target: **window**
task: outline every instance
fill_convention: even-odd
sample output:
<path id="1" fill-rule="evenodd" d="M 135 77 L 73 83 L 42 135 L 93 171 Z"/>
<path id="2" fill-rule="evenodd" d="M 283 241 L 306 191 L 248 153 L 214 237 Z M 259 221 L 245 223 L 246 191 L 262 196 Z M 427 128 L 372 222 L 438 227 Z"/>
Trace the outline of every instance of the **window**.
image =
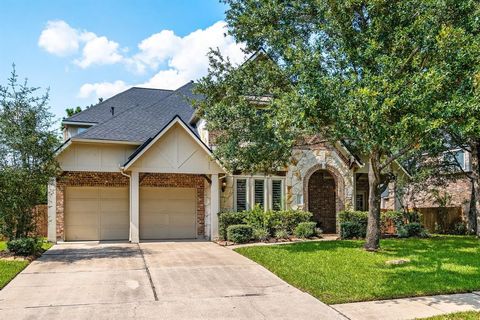
<path id="1" fill-rule="evenodd" d="M 89 128 L 85 127 L 79 127 L 77 131 L 78 135 L 79 134 L 87 130 Z"/>
<path id="2" fill-rule="evenodd" d="M 259 205 L 263 208 L 265 208 L 265 180 L 255 179 L 254 182 L 254 203 L 255 205 Z"/>
<path id="3" fill-rule="evenodd" d="M 245 179 L 237 179 L 236 182 L 236 211 L 242 211 L 247 210 L 247 180 Z"/>
<path id="4" fill-rule="evenodd" d="M 272 180 L 272 209 L 275 210 L 279 210 L 283 209 L 283 195 L 282 180 Z"/>
<path id="5" fill-rule="evenodd" d="M 266 210 L 282 210 L 284 207 L 284 179 L 280 177 L 272 177 L 274 178 L 255 176 L 253 177 L 237 176 L 234 184 L 235 188 L 234 193 L 235 197 L 234 204 L 236 211 L 241 211 L 249 209 L 256 205 L 258 205 Z"/>
<path id="6" fill-rule="evenodd" d="M 464 150 L 459 149 L 461 150 L 454 150 L 446 152 L 444 157 L 448 162 L 450 164 L 453 166 L 459 166 L 461 169 L 466 170 L 466 163 L 465 154 Z"/>
<path id="7" fill-rule="evenodd" d="M 355 197 L 356 203 L 355 201 L 356 210 L 363 211 L 364 211 L 366 207 L 365 206 L 365 198 L 366 194 L 363 192 L 358 192 L 356 195 L 356 199 Z"/>

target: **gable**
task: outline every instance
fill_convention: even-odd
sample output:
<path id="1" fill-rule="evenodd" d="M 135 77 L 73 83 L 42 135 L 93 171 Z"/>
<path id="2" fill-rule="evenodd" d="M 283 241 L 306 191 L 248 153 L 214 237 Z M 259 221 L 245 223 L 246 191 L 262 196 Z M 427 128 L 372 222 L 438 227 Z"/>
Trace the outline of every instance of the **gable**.
<path id="1" fill-rule="evenodd" d="M 194 138 L 179 122 L 176 122 L 165 131 L 159 139 L 155 141 L 136 159 L 134 158 L 132 163 L 128 166 L 128 170 L 147 172 L 180 173 L 203 174 L 207 174 L 224 173 L 222 169 L 210 155 L 201 144 L 201 142 Z"/>

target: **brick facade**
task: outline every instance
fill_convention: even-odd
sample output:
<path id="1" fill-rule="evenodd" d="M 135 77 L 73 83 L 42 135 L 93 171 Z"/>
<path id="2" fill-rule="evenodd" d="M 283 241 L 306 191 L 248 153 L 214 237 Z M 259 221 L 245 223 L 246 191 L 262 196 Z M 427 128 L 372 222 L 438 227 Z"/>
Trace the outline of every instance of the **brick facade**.
<path id="1" fill-rule="evenodd" d="M 66 187 L 128 187 L 130 182 L 128 177 L 116 172 L 64 172 L 57 178 L 56 193 L 56 213 L 57 222 L 56 227 L 58 240 L 63 240 L 65 236 L 64 233 L 64 215 L 65 207 L 64 200 Z M 185 174 L 140 173 L 140 186 L 159 187 L 173 188 L 174 187 L 195 188 L 197 193 L 197 232 L 198 236 L 205 236 L 205 230 L 204 176 L 199 175 Z"/>

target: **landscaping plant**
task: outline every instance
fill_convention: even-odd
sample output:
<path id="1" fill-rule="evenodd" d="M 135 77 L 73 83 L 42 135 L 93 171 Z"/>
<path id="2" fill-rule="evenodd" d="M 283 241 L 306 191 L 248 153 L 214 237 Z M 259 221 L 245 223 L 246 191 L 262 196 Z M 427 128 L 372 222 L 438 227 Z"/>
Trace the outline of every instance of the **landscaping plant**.
<path id="1" fill-rule="evenodd" d="M 347 1 L 279 0 L 264 1 L 224 0 L 228 6 L 226 17 L 229 32 L 252 53 L 263 47 L 265 54 L 260 53 L 238 69 L 217 51 L 211 53 L 209 74 L 198 82 L 197 92 L 207 97 L 198 104 L 198 114 L 206 119 L 209 130 L 219 132 L 215 153 L 229 169 L 244 172 L 273 172 L 289 163 L 292 148 L 300 137 L 318 135 L 334 143 L 340 140 L 356 153 L 365 157 L 369 183 L 368 202 L 369 212 L 365 250 L 379 249 L 381 226 L 380 201 L 382 192 L 397 178 L 398 161 L 408 157 L 419 150 L 425 150 L 447 123 L 447 115 L 455 113 L 450 101 L 457 93 L 478 91 L 478 50 L 469 50 L 478 48 L 479 2 L 467 0 L 425 1 L 421 0 L 403 1 Z M 469 109 L 470 118 L 478 117 L 478 97 L 474 96 L 463 110 Z M 478 128 L 473 121 L 467 121 L 465 128 Z M 450 121 L 454 126 L 456 117 L 452 116 Z M 261 112 L 255 107 L 261 103 Z"/>
<path id="2" fill-rule="evenodd" d="M 310 238 L 316 235 L 316 230 L 315 232 L 317 222 L 300 222 L 294 231 L 294 235 L 299 238 Z"/>
<path id="3" fill-rule="evenodd" d="M 251 226 L 245 225 L 232 225 L 227 228 L 227 240 L 236 243 L 245 243 L 250 241 L 253 237 L 253 229 Z"/>
<path id="4" fill-rule="evenodd" d="M 29 236 L 35 231 L 33 209 L 38 203 L 45 203 L 47 196 L 47 183 L 51 178 L 56 176 L 58 166 L 54 156 L 55 149 L 59 143 L 58 138 L 53 128 L 53 117 L 49 110 L 49 100 L 48 91 L 42 94 L 38 94 L 38 88 L 29 87 L 26 81 L 19 81 L 14 69 L 6 85 L 0 85 L 0 233 L 10 239 L 24 238 Z"/>

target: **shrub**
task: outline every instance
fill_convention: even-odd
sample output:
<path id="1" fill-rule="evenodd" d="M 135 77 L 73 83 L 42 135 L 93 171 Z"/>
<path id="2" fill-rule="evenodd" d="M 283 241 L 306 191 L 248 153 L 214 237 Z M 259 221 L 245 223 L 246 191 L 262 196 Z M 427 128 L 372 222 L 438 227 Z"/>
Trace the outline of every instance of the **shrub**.
<path id="1" fill-rule="evenodd" d="M 245 213 L 243 212 L 221 212 L 223 213 L 219 213 L 219 236 L 224 240 L 228 239 L 227 238 L 227 228 L 232 225 L 244 224 Z"/>
<path id="2" fill-rule="evenodd" d="M 270 234 L 268 230 L 264 228 L 253 229 L 253 237 L 257 240 L 261 241 L 265 241 L 269 239 Z"/>
<path id="3" fill-rule="evenodd" d="M 309 222 L 312 218 L 313 214 L 307 211 L 299 210 L 284 210 L 278 212 L 277 223 L 274 227 L 278 230 L 281 229 L 287 231 L 287 233 L 293 233 L 296 227 L 301 223 L 305 222 Z"/>
<path id="4" fill-rule="evenodd" d="M 275 234 L 275 238 L 280 239 L 288 239 L 289 237 L 289 233 L 284 229 L 279 229 L 277 230 L 276 230 Z"/>
<path id="5" fill-rule="evenodd" d="M 352 239 L 357 238 L 362 239 L 366 237 L 366 225 L 359 223 L 361 222 L 355 221 L 346 221 L 340 223 L 341 238 L 344 239 Z"/>
<path id="6" fill-rule="evenodd" d="M 366 229 L 368 221 L 368 212 L 364 211 L 355 211 L 345 210 L 347 211 L 343 211 L 339 212 L 339 221 L 340 223 L 345 222 L 354 222 L 361 225 L 365 227 L 365 229 Z"/>
<path id="7" fill-rule="evenodd" d="M 467 227 L 465 223 L 461 222 L 458 222 L 454 224 L 452 229 L 451 232 L 452 234 L 459 235 L 466 235 L 467 233 Z"/>
<path id="8" fill-rule="evenodd" d="M 39 239 L 35 238 L 20 238 L 12 240 L 7 242 L 7 247 L 9 251 L 14 253 L 14 254 L 27 256 L 32 255 L 36 255 L 41 253 L 43 241 Z"/>
<path id="9" fill-rule="evenodd" d="M 403 238 L 408 237 L 424 237 L 428 236 L 427 232 L 426 232 L 419 222 L 412 222 L 404 225 L 399 228 L 398 228 L 397 232 L 399 237 Z"/>
<path id="10" fill-rule="evenodd" d="M 227 240 L 231 241 L 235 243 L 245 243 L 251 240 L 253 236 L 253 230 L 251 226 L 240 224 L 236 224 L 238 225 L 230 225 L 227 229 Z"/>
<path id="11" fill-rule="evenodd" d="M 318 237 L 322 237 L 323 235 L 323 230 L 320 228 L 315 228 L 315 235 Z"/>
<path id="12" fill-rule="evenodd" d="M 400 211 L 385 211 L 387 212 L 382 212 L 381 217 L 381 221 L 382 231 L 384 232 L 386 231 L 388 227 L 388 223 L 391 221 L 395 227 L 395 228 L 399 228 L 405 224 L 405 216 L 404 212 Z"/>
<path id="13" fill-rule="evenodd" d="M 315 235 L 315 232 L 316 222 L 302 222 L 297 225 L 297 226 L 294 231 L 295 236 L 299 238 L 309 238 Z"/>

